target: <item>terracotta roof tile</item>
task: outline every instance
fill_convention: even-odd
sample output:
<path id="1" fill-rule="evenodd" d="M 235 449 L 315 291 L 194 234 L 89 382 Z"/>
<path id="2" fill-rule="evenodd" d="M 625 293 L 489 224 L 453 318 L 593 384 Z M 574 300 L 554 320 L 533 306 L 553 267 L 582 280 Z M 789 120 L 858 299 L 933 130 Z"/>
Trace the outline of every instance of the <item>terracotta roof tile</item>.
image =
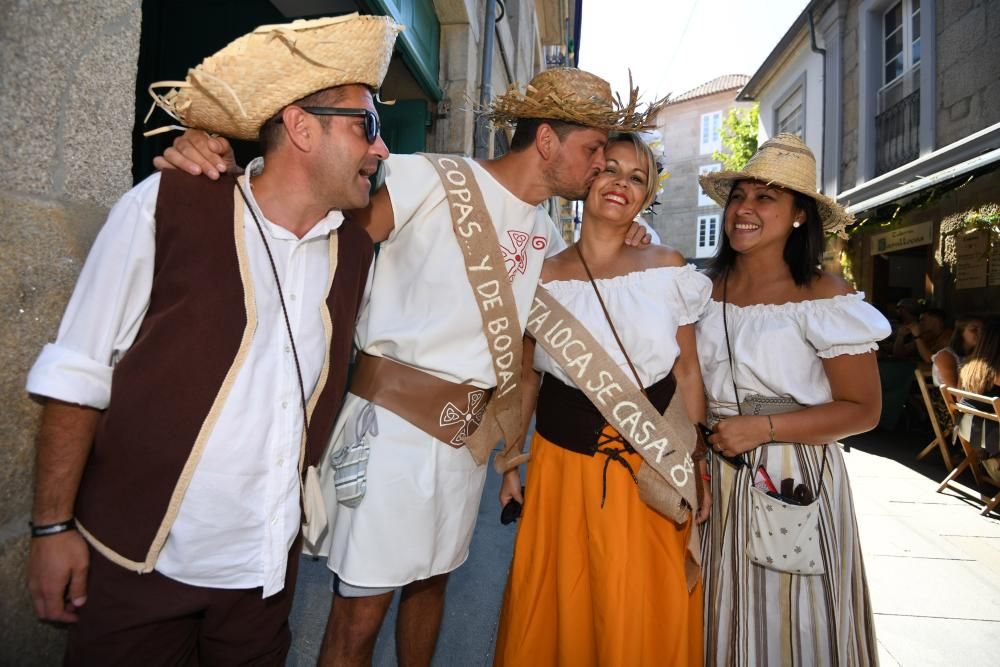
<path id="1" fill-rule="evenodd" d="M 720 76 L 672 98 L 668 102 L 670 105 L 730 90 L 742 89 L 750 79 L 750 76 L 742 74 L 730 74 Z"/>

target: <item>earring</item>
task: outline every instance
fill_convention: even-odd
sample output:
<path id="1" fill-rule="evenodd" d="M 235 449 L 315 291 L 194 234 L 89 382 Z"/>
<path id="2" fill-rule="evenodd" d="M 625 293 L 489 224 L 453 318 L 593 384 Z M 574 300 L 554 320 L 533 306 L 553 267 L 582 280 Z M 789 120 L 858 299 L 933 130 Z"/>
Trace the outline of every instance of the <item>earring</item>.
<path id="1" fill-rule="evenodd" d="M 793 228 L 797 228 L 796 229 L 800 227 L 802 223 L 799 221 L 797 220 L 793 222 Z"/>

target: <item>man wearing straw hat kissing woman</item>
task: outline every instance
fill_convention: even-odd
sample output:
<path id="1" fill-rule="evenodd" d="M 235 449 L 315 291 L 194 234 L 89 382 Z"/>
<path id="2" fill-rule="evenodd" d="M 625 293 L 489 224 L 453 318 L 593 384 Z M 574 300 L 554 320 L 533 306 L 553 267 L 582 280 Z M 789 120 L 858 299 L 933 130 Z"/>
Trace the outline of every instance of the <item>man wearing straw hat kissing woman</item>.
<path id="1" fill-rule="evenodd" d="M 396 636 L 400 665 L 425 665 L 431 662 L 440 625 L 448 575 L 466 560 L 491 452 L 499 441 L 505 442 L 493 462 L 501 473 L 521 463 L 521 339 L 544 258 L 564 246 L 542 203 L 554 195 L 581 200 L 605 164 L 603 151 L 610 130 L 633 132 L 644 128 L 653 104 L 641 110 L 635 88 L 626 104 L 615 99 L 606 81 L 574 68 L 542 71 L 523 91 L 516 87 L 494 100 L 486 112 L 494 123 L 515 125 L 510 152 L 487 162 L 447 155 L 392 155 L 385 163 L 385 186 L 374 194 L 369 208 L 351 213 L 382 246 L 374 268 L 371 296 L 363 305 L 355 339 L 359 351 L 352 384 L 319 472 L 329 529 L 308 537 L 334 574 L 335 593 L 320 659 L 321 664 L 360 665 L 371 663 L 376 637 L 396 589 L 402 589 Z M 156 164 L 214 177 L 233 167 L 227 142 L 189 131 Z M 636 226 L 629 243 L 643 243 L 644 228 Z"/>
<path id="2" fill-rule="evenodd" d="M 210 181 L 176 171 L 153 175 L 121 197 L 93 245 L 53 344 L 46 345 L 28 376 L 27 390 L 45 402 L 38 443 L 28 583 L 39 618 L 70 624 L 67 665 L 283 665 L 290 645 L 288 622 L 300 543 L 302 470 L 318 462 L 342 402 L 355 322 L 369 276 L 373 248 L 367 233 L 340 212 L 369 204 L 368 178 L 388 153 L 379 135 L 372 95 L 385 75 L 400 26 L 386 17 L 351 16 L 261 27 L 213 55 L 156 101 L 185 125 L 242 138 L 260 138 L 263 156 L 250 164 L 245 175 Z"/>

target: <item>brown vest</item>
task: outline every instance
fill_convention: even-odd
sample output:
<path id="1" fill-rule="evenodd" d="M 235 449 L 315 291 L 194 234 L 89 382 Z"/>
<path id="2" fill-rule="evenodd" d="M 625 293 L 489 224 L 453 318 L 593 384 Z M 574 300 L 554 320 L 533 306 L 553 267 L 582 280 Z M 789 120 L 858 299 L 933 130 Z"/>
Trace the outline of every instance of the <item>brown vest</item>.
<path id="1" fill-rule="evenodd" d="M 177 513 L 200 454 L 252 338 L 255 309 L 252 300 L 246 300 L 240 258 L 245 256 L 242 221 L 234 222 L 235 179 L 227 177 L 214 181 L 171 170 L 162 174 L 156 210 L 156 251 L 150 304 L 133 345 L 114 367 L 109 408 L 103 413 L 77 496 L 76 513 L 82 532 L 99 551 L 114 562 L 137 572 L 151 571 Z M 365 230 L 346 220 L 335 233 L 338 237 L 336 271 L 326 302 L 332 326 L 326 327 L 330 348 L 315 391 L 309 402 L 311 418 L 306 441 L 305 465 L 315 464 L 322 454 L 344 395 L 355 322 L 373 255 L 373 244 Z M 251 225 L 244 234 L 258 234 Z"/>

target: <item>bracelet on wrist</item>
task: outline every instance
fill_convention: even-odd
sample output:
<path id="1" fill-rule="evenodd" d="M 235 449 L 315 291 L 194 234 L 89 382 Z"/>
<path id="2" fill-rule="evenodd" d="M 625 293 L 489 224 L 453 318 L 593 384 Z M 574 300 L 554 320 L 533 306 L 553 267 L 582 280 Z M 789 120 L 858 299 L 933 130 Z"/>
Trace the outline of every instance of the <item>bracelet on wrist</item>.
<path id="1" fill-rule="evenodd" d="M 50 536 L 58 534 L 72 530 L 76 530 L 76 525 L 75 518 L 72 517 L 65 521 L 49 524 L 37 525 L 31 521 L 28 522 L 31 532 L 31 537 L 36 538 Z"/>
<path id="2" fill-rule="evenodd" d="M 771 415 L 766 415 L 769 427 L 769 443 L 773 443 L 776 441 L 775 436 L 775 432 L 773 423 Z"/>

